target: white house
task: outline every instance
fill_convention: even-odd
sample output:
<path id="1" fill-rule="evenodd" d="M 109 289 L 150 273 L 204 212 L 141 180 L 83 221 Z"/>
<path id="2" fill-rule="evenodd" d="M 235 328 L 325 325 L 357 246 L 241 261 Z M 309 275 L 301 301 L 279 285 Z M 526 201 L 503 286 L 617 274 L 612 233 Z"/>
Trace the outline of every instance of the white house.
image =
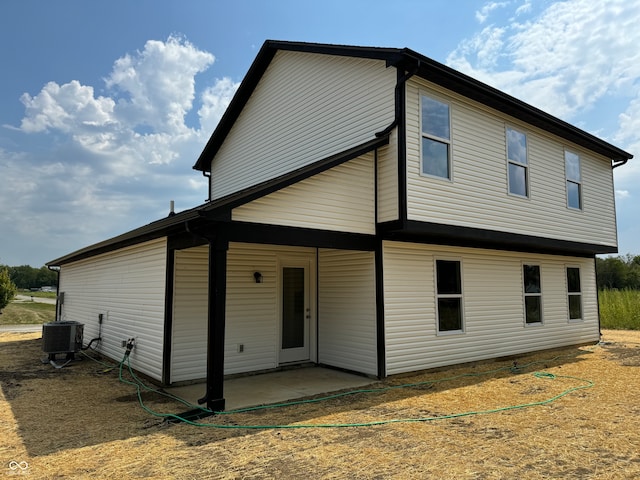
<path id="1" fill-rule="evenodd" d="M 227 375 L 272 370 L 291 363 L 312 362 L 376 377 L 599 340 L 595 255 L 617 251 L 613 171 L 633 155 L 512 97 L 411 50 L 268 41 L 262 47 L 225 114 L 193 167 L 209 178 L 210 198 L 206 203 L 49 262 L 60 269 L 61 319 L 85 323 L 85 339 L 101 335 L 100 352 L 120 360 L 123 339 L 137 338 L 131 361 L 135 369 L 166 385 L 206 378 L 205 403 L 214 410 L 224 409 L 223 379 Z"/>

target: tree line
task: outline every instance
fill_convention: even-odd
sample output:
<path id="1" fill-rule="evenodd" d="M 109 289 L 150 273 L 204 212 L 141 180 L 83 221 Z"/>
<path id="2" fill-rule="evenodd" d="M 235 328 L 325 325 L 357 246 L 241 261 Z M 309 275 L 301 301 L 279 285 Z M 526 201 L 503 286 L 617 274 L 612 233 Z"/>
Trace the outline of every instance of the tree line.
<path id="1" fill-rule="evenodd" d="M 7 269 L 10 279 L 18 289 L 31 289 L 40 288 L 46 286 L 56 287 L 58 279 L 57 272 L 49 270 L 45 265 L 39 268 L 32 267 L 28 265 L 16 266 L 10 266 L 0 265 L 0 271 Z"/>
<path id="2" fill-rule="evenodd" d="M 623 256 L 600 258 L 596 258 L 597 285 L 599 289 L 627 289 L 640 290 L 640 255 L 634 255 L 628 254 Z"/>

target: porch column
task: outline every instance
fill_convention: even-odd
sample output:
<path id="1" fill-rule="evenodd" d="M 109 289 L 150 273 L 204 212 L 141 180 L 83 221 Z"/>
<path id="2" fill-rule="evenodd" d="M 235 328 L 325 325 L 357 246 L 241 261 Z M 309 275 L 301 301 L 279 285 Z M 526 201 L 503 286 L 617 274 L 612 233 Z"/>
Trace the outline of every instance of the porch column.
<path id="1" fill-rule="evenodd" d="M 226 278 L 228 239 L 217 236 L 209 241 L 209 248 L 208 319 L 207 376 L 206 396 L 205 396 L 207 408 L 214 411 L 221 411 L 225 409 L 225 401 L 223 393 L 224 373 L 225 317 L 226 287 Z"/>

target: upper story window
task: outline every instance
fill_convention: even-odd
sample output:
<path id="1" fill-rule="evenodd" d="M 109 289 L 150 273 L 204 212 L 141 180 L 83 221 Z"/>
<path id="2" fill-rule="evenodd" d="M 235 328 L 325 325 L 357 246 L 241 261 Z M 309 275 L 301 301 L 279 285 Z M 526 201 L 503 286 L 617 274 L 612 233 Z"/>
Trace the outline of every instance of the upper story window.
<path id="1" fill-rule="evenodd" d="M 529 197 L 529 178 L 527 152 L 527 138 L 525 134 L 512 128 L 507 127 L 506 132 L 507 155 L 508 169 L 508 183 L 509 193 L 520 196 Z"/>
<path id="2" fill-rule="evenodd" d="M 421 101 L 421 121 L 422 143 L 422 165 L 421 170 L 423 174 L 434 176 L 447 179 L 451 179 L 451 138 L 450 115 L 450 105 L 427 96 L 422 96 Z"/>
<path id="3" fill-rule="evenodd" d="M 574 153 L 565 150 L 565 167 L 566 181 L 567 201 L 567 205 L 569 208 L 582 209 L 582 186 L 581 179 L 580 156 Z"/>

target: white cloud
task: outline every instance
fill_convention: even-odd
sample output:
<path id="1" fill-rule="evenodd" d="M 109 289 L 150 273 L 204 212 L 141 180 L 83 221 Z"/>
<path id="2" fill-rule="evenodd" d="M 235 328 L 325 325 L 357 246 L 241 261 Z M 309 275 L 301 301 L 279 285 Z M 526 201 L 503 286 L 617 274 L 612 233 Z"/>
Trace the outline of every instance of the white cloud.
<path id="1" fill-rule="evenodd" d="M 214 56 L 207 52 L 201 51 L 185 40 L 172 36 L 165 42 L 151 40 L 146 43 L 144 50 L 134 55 L 126 55 L 115 62 L 112 72 L 106 80 L 107 87 L 117 89 L 126 96 L 118 100 L 118 112 L 121 119 L 127 125 L 147 125 L 157 132 L 178 133 L 185 129 L 184 118 L 187 112 L 192 108 L 195 92 L 195 75 L 207 69 L 214 61 Z"/>
<path id="2" fill-rule="evenodd" d="M 82 85 L 74 80 L 61 86 L 53 82 L 48 82 L 39 94 L 32 98 L 27 92 L 22 95 L 21 100 L 25 107 L 25 116 L 21 124 L 22 131 L 31 133 L 49 130 L 58 130 L 64 132 L 70 132 L 79 128 L 104 126 L 113 121 L 112 115 L 115 103 L 112 99 L 103 97 L 94 98 L 94 91 L 92 87 Z"/>
<path id="3" fill-rule="evenodd" d="M 607 96 L 628 94 L 627 89 L 640 74 L 640 31 L 636 28 L 640 17 L 640 3 L 623 0 L 612 0 L 605 2 L 594 2 L 590 0 L 570 0 L 554 3 L 537 16 L 507 25 L 491 25 L 478 34 L 462 42 L 448 58 L 447 64 L 495 86 L 556 115 L 569 119 L 589 110 L 595 102 Z M 531 9 L 530 4 L 526 3 L 515 10 L 518 16 Z"/>
<path id="4" fill-rule="evenodd" d="M 22 132 L 40 139 L 47 138 L 51 145 L 45 152 L 9 152 L 0 149 L 0 175 L 4 186 L 0 191 L 0 204 L 13 206 L 3 217 L 13 227 L 0 232 L 0 243 L 8 248 L 19 249 L 16 243 L 31 239 L 34 245 L 46 243 L 48 248 L 55 248 L 56 254 L 47 256 L 43 261 L 152 221 L 167 214 L 170 199 L 176 200 L 176 211 L 191 208 L 203 202 L 207 196 L 207 181 L 191 168 L 239 85 L 228 78 L 214 79 L 213 85 L 199 87 L 201 93 L 196 96 L 196 76 L 213 65 L 214 55 L 197 48 L 185 39 L 173 36 L 164 41 L 147 41 L 143 49 L 115 61 L 100 96 L 96 96 L 94 87 L 72 80 L 62 85 L 50 81 L 36 95 L 22 94 L 25 113 L 20 126 Z M 200 124 L 188 126 L 185 119 L 191 112 Z M 28 219 L 18 212 L 29 212 Z"/>
<path id="5" fill-rule="evenodd" d="M 149 40 L 143 50 L 116 60 L 111 73 L 104 82 L 112 96 L 94 98 L 94 87 L 81 85 L 76 79 L 62 86 L 50 81 L 34 98 L 26 93 L 21 97 L 26 108 L 20 129 L 28 133 L 56 131 L 72 135 L 73 141 L 91 153 L 103 156 L 114 174 L 142 174 L 146 164 L 164 164 L 173 162 L 182 155 L 189 154 L 194 162 L 203 139 L 211 133 L 238 86 L 228 78 L 216 79 L 214 85 L 204 89 L 199 110 L 200 128 L 196 130 L 186 126 L 185 117 L 194 108 L 195 92 L 195 76 L 204 71 L 214 62 L 214 55 L 198 49 L 186 40 L 173 36 L 165 42 Z"/>
<path id="6" fill-rule="evenodd" d="M 630 192 L 627 190 L 616 190 L 615 193 L 616 200 L 624 200 L 630 198 Z"/>
<path id="7" fill-rule="evenodd" d="M 202 106 L 198 112 L 201 126 L 204 131 L 213 131 L 218 122 L 222 116 L 239 85 L 239 82 L 234 82 L 229 78 L 217 79 L 214 85 L 206 89 L 202 95 Z"/>
<path id="8" fill-rule="evenodd" d="M 487 19 L 491 13 L 493 11 L 504 6 L 508 5 L 508 2 L 489 2 L 483 6 L 480 10 L 476 11 L 475 16 L 479 23 L 484 23 Z"/>
<path id="9" fill-rule="evenodd" d="M 526 0 L 522 5 L 517 8 L 515 13 L 517 17 L 518 16 L 529 13 L 532 9 L 532 5 L 531 0 Z"/>

